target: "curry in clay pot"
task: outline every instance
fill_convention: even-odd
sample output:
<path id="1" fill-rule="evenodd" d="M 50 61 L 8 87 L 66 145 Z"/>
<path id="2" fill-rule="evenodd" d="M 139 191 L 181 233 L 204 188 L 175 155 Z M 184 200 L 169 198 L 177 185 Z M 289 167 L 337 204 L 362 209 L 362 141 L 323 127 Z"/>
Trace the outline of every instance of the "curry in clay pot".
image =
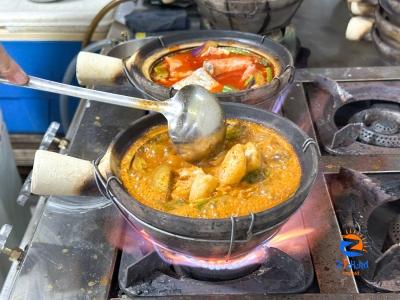
<path id="1" fill-rule="evenodd" d="M 232 216 L 242 216 L 267 210 L 289 199 L 298 189 L 301 179 L 301 166 L 298 158 L 291 144 L 276 131 L 253 122 L 236 119 L 228 119 L 226 138 L 222 151 L 209 158 L 196 163 L 188 163 L 178 156 L 168 135 L 168 129 L 166 125 L 160 125 L 152 127 L 140 138 L 133 143 L 121 161 L 121 178 L 124 186 L 131 196 L 143 204 L 160 211 L 179 216 L 210 219 L 228 218 Z"/>

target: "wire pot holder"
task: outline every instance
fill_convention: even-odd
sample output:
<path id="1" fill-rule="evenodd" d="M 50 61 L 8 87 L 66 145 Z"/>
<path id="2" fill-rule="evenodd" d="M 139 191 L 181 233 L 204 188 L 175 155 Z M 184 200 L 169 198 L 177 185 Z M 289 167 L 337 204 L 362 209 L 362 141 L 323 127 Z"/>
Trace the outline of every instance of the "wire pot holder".
<path id="1" fill-rule="evenodd" d="M 248 229 L 245 240 L 236 240 L 236 217 L 232 216 L 230 217 L 231 223 L 231 229 L 230 240 L 210 240 L 204 239 L 192 238 L 185 236 L 179 235 L 160 229 L 149 224 L 140 219 L 128 211 L 115 195 L 113 193 L 110 187 L 110 182 L 114 180 L 117 183 L 122 186 L 121 181 L 115 176 L 111 176 L 106 179 L 100 172 L 98 168 L 99 163 L 103 157 L 100 157 L 95 160 L 92 163 L 94 171 L 94 176 L 96 184 L 101 194 L 105 197 L 113 201 L 116 206 L 122 214 L 127 221 L 137 229 L 137 224 L 134 223 L 131 218 L 132 218 L 137 222 L 163 234 L 177 238 L 181 239 L 190 240 L 209 242 L 229 243 L 229 248 L 226 257 L 227 259 L 231 257 L 231 254 L 235 243 L 241 243 L 248 242 L 252 237 L 256 235 L 261 234 L 268 230 L 271 230 L 271 228 L 257 232 L 253 232 L 255 218 L 255 214 L 251 213 L 249 217 L 251 221 Z M 275 235 L 277 231 L 276 231 L 271 237 Z M 276 227 L 277 227 L 281 224 L 277 224 Z"/>

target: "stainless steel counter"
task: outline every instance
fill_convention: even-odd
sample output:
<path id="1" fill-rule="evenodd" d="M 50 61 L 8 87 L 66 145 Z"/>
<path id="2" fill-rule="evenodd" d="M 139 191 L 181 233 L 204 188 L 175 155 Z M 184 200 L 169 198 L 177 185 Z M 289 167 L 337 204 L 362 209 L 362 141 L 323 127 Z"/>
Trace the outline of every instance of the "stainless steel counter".
<path id="1" fill-rule="evenodd" d="M 19 268 L 15 264 L 1 296 L 16 299 L 104 299 L 109 296 L 117 248 L 114 247 L 117 234 L 124 234 L 117 229 L 123 224 L 120 214 L 110 202 L 103 198 L 70 198 L 50 197 L 45 204 L 43 198 L 36 217 L 33 222 L 23 245 L 28 247 L 26 258 Z M 335 269 L 335 260 L 330 258 L 337 256 L 339 249 L 340 233 L 322 172 L 302 209 L 304 219 L 306 226 L 317 229 L 314 234 L 318 234 L 322 224 L 324 224 L 324 235 L 329 243 L 322 247 L 310 240 L 315 271 L 321 293 L 330 294 L 358 293 L 353 277 L 343 277 L 340 272 L 326 272 Z M 90 160 L 97 158 L 105 149 L 115 134 L 143 113 L 135 110 L 130 110 L 105 104 L 81 102 L 79 108 L 67 137 L 72 140 L 67 154 Z M 290 93 L 284 109 L 286 115 L 297 123 L 311 136 L 315 136 L 305 99 L 302 83 L 298 83 Z M 349 69 L 337 80 L 347 80 L 347 74 L 352 71 L 354 80 L 365 72 L 361 69 Z M 120 89 L 125 94 L 135 93 L 130 88 Z M 305 81 L 311 75 L 306 72 Z M 400 79 L 400 68 L 396 69 Z M 302 80 L 300 71 L 298 81 Z M 317 206 L 319 213 L 314 214 Z M 376 78 L 383 74 L 376 73 Z"/>
<path id="2" fill-rule="evenodd" d="M 49 197 L 46 202 L 43 197 L 38 205 L 36 217 L 32 219 L 30 227 L 20 248 L 28 248 L 25 259 L 20 267 L 14 264 L 5 284 L 1 296 L 6 298 L 18 299 L 105 299 L 108 295 L 115 261 L 116 249 L 110 242 L 112 232 L 108 231 L 122 222 L 119 212 L 110 201 L 104 198 L 78 197 Z M 93 160 L 103 153 L 112 139 L 118 132 L 143 114 L 143 111 L 131 110 L 99 103 L 92 103 L 82 100 L 67 136 L 71 143 L 67 151 L 69 155 L 89 160 Z M 121 89 L 121 93 L 139 96 L 132 88 Z"/>

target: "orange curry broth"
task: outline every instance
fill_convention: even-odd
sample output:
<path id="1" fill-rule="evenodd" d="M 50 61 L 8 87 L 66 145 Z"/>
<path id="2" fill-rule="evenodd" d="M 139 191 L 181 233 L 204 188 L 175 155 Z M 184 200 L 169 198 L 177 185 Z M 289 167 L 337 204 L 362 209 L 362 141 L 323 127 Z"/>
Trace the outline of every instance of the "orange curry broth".
<path id="1" fill-rule="evenodd" d="M 244 129 L 239 136 L 225 140 L 224 150 L 212 159 L 202 161 L 196 165 L 188 163 L 177 155 L 169 138 L 166 125 L 155 126 L 147 131 L 141 138 L 134 142 L 123 158 L 121 164 L 121 178 L 124 186 L 133 197 L 145 205 L 161 211 L 176 215 L 195 218 L 224 218 L 232 216 L 242 216 L 267 210 L 289 199 L 298 189 L 301 179 L 301 166 L 293 147 L 281 136 L 273 130 L 252 122 L 232 119 L 227 121 L 228 127 L 238 123 Z M 188 196 L 190 189 L 190 184 L 180 180 L 179 174 L 196 166 L 201 167 L 205 173 L 213 175 L 218 179 L 218 169 L 227 151 L 234 145 L 238 143 L 244 144 L 252 141 L 261 154 L 266 177 L 257 183 L 249 183 L 243 180 L 234 186 L 218 186 L 210 197 L 190 202 Z M 172 168 L 172 182 L 171 191 L 167 199 L 160 199 L 160 193 L 155 187 L 153 175 L 156 168 L 165 164 Z"/>
<path id="2" fill-rule="evenodd" d="M 181 61 L 182 65 L 175 70 L 176 73 L 186 74 L 186 76 L 172 77 L 169 75 L 166 79 L 158 80 L 154 79 L 154 67 L 151 76 L 152 80 L 157 83 L 166 87 L 171 87 L 177 82 L 187 77 L 192 72 L 203 66 L 203 63 L 208 60 L 226 58 L 232 58 L 236 57 L 240 59 L 244 57 L 250 57 L 256 67 L 256 71 L 261 71 L 266 78 L 266 66 L 258 62 L 262 57 L 256 54 L 251 53 L 247 54 L 238 54 L 234 53 L 226 54 L 209 54 L 202 56 L 194 56 L 189 49 L 184 51 L 177 52 L 167 55 L 166 57 L 173 57 Z M 241 80 L 245 68 L 242 69 L 224 73 L 216 76 L 211 76 L 220 84 L 211 91 L 217 93 L 222 92 L 222 90 L 224 85 L 232 87 L 238 90 L 242 90 L 246 89 L 245 80 Z M 155 64 L 155 67 L 165 63 L 165 56 Z M 270 64 L 272 72 L 272 77 L 274 76 L 272 67 Z"/>

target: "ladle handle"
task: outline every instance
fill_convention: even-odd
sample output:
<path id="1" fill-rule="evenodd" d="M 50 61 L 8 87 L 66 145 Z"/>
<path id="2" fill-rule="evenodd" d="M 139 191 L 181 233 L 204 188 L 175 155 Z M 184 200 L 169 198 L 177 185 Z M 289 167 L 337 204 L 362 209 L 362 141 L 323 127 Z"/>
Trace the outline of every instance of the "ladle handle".
<path id="1" fill-rule="evenodd" d="M 22 87 L 49 92 L 90 100 L 111 104 L 133 108 L 156 111 L 162 113 L 166 112 L 168 109 L 167 101 L 157 101 L 147 100 L 139 98 L 105 92 L 69 85 L 56 82 L 32 76 L 29 76 L 29 80 L 27 84 L 23 85 L 20 85 L 12 83 L 7 80 L 0 78 L 0 83 Z"/>
<path id="2" fill-rule="evenodd" d="M 121 83 L 126 80 L 125 79 L 123 63 L 121 59 L 103 55 L 94 53 L 81 51 L 77 56 L 76 71 L 76 76 L 78 81 L 80 85 L 97 85 L 110 86 Z"/>
<path id="3" fill-rule="evenodd" d="M 38 195 L 47 196 L 51 195 L 56 196 L 86 196 L 99 194 L 99 193 L 94 180 L 94 171 L 91 162 L 49 151 L 43 150 L 36 150 L 32 172 L 31 187 L 31 192 Z M 106 157 L 105 155 L 99 166 L 99 170 L 105 174 L 108 167 Z"/>

